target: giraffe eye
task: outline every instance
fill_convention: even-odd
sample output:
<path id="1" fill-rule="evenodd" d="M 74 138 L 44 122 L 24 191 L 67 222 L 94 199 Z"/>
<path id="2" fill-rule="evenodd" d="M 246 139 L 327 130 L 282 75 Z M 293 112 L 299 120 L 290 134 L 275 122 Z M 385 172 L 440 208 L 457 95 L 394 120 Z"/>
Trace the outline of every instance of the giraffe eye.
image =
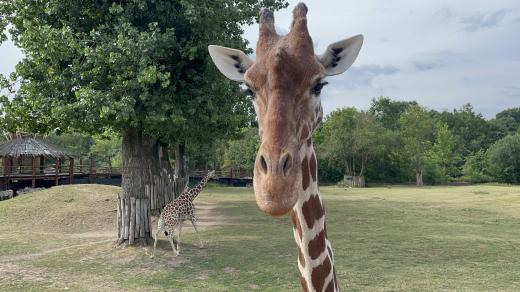
<path id="1" fill-rule="evenodd" d="M 318 82 L 311 90 L 311 94 L 316 96 L 320 95 L 321 91 L 324 86 L 328 84 L 329 83 L 325 81 L 323 82 Z"/>
<path id="2" fill-rule="evenodd" d="M 252 99 L 254 99 L 256 97 L 256 93 L 252 90 L 248 88 L 246 91 L 246 94 Z"/>
<path id="3" fill-rule="evenodd" d="M 256 95 L 255 91 L 252 90 L 247 84 L 243 84 L 242 86 L 242 90 L 246 95 L 252 99 L 255 99 Z"/>

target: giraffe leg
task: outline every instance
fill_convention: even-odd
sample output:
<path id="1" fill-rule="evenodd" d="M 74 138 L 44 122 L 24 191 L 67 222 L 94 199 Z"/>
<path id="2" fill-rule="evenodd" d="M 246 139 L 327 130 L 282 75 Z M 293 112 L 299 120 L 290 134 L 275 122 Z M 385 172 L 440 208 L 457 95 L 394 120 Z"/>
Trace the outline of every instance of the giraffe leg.
<path id="1" fill-rule="evenodd" d="M 179 250 L 176 249 L 174 243 L 174 238 L 173 240 L 174 234 L 173 232 L 170 232 L 169 236 L 168 234 L 168 239 L 171 245 L 173 251 L 176 255 L 177 257 L 179 254 Z"/>
<path id="2" fill-rule="evenodd" d="M 180 254 L 181 248 L 180 243 L 181 245 L 181 231 L 183 226 L 183 222 L 180 222 L 179 225 L 178 235 L 177 246 L 177 256 L 181 255 Z"/>
<path id="3" fill-rule="evenodd" d="M 199 247 L 202 248 L 204 248 L 204 245 L 199 232 L 196 222 L 196 218 L 192 218 L 191 221 L 194 228 L 196 232 L 199 239 L 200 245 Z"/>
<path id="4" fill-rule="evenodd" d="M 164 229 L 165 228 L 164 223 L 161 219 L 159 219 L 157 231 L 154 240 L 154 245 L 153 252 L 151 258 L 154 258 L 155 254 L 156 247 L 159 235 Z"/>

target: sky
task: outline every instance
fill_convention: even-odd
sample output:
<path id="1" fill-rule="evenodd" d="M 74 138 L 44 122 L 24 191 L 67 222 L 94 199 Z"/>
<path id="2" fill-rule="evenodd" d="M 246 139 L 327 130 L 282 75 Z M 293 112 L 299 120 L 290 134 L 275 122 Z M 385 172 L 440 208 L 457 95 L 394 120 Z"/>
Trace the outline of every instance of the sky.
<path id="1" fill-rule="evenodd" d="M 327 78 L 329 84 L 322 92 L 322 104 L 326 114 L 337 108 L 352 106 L 367 110 L 372 99 L 383 95 L 398 100 L 415 100 L 431 109 L 448 110 L 459 108 L 466 103 L 471 103 L 476 111 L 489 118 L 508 107 L 520 107 L 520 1 L 516 0 L 420 0 L 366 0 L 362 1 L 344 0 L 308 0 L 308 28 L 315 44 L 315 52 L 320 55 L 329 44 L 359 34 L 364 34 L 365 41 L 358 58 L 352 67 L 344 74 Z M 9 74 L 23 54 L 8 42 L 0 46 L 0 73 Z M 298 1 L 289 1 L 289 7 L 275 13 L 275 21 L 280 33 L 287 33 L 292 18 L 292 10 Z M 254 49 L 258 35 L 258 24 L 245 28 L 244 37 L 248 39 Z"/>

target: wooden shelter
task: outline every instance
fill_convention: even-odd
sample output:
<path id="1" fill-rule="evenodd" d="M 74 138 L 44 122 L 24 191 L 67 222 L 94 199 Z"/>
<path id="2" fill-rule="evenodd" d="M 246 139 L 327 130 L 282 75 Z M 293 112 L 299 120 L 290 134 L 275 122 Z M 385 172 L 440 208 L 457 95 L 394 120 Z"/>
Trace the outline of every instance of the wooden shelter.
<path id="1" fill-rule="evenodd" d="M 70 184 L 74 178 L 74 156 L 67 151 L 43 139 L 30 135 L 18 135 L 0 144 L 0 158 L 3 162 L 0 171 L 0 177 L 5 189 L 10 189 L 12 181 L 27 180 L 32 180 L 31 186 L 36 188 L 36 179 L 54 179 L 57 186 L 60 179 L 68 178 Z M 68 167 L 63 168 L 63 163 L 68 161 Z"/>

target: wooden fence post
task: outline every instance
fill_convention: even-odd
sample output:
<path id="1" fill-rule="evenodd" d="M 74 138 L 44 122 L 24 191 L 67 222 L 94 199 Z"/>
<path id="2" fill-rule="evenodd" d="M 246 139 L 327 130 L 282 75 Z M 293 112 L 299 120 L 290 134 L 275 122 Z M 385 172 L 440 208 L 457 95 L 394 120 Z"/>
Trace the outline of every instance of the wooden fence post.
<path id="1" fill-rule="evenodd" d="M 96 174 L 94 168 L 94 164 L 93 157 L 90 157 L 89 164 L 89 183 L 95 183 L 96 178 Z"/>
<path id="2" fill-rule="evenodd" d="M 69 158 L 69 184 L 73 184 L 74 180 L 74 158 Z"/>
<path id="3" fill-rule="evenodd" d="M 7 189 L 8 191 L 11 187 L 11 176 L 13 164 L 13 159 L 11 156 L 8 160 L 8 164 L 7 177 Z"/>
<path id="4" fill-rule="evenodd" d="M 109 155 L 108 160 L 108 175 L 110 179 L 112 176 L 112 167 L 111 158 Z"/>
<path id="5" fill-rule="evenodd" d="M 40 157 L 40 174 L 44 174 L 45 162 L 45 158 L 42 154 Z"/>
<path id="6" fill-rule="evenodd" d="M 55 185 L 58 186 L 59 182 L 59 174 L 61 162 L 61 160 L 62 159 L 58 158 L 55 163 Z"/>

